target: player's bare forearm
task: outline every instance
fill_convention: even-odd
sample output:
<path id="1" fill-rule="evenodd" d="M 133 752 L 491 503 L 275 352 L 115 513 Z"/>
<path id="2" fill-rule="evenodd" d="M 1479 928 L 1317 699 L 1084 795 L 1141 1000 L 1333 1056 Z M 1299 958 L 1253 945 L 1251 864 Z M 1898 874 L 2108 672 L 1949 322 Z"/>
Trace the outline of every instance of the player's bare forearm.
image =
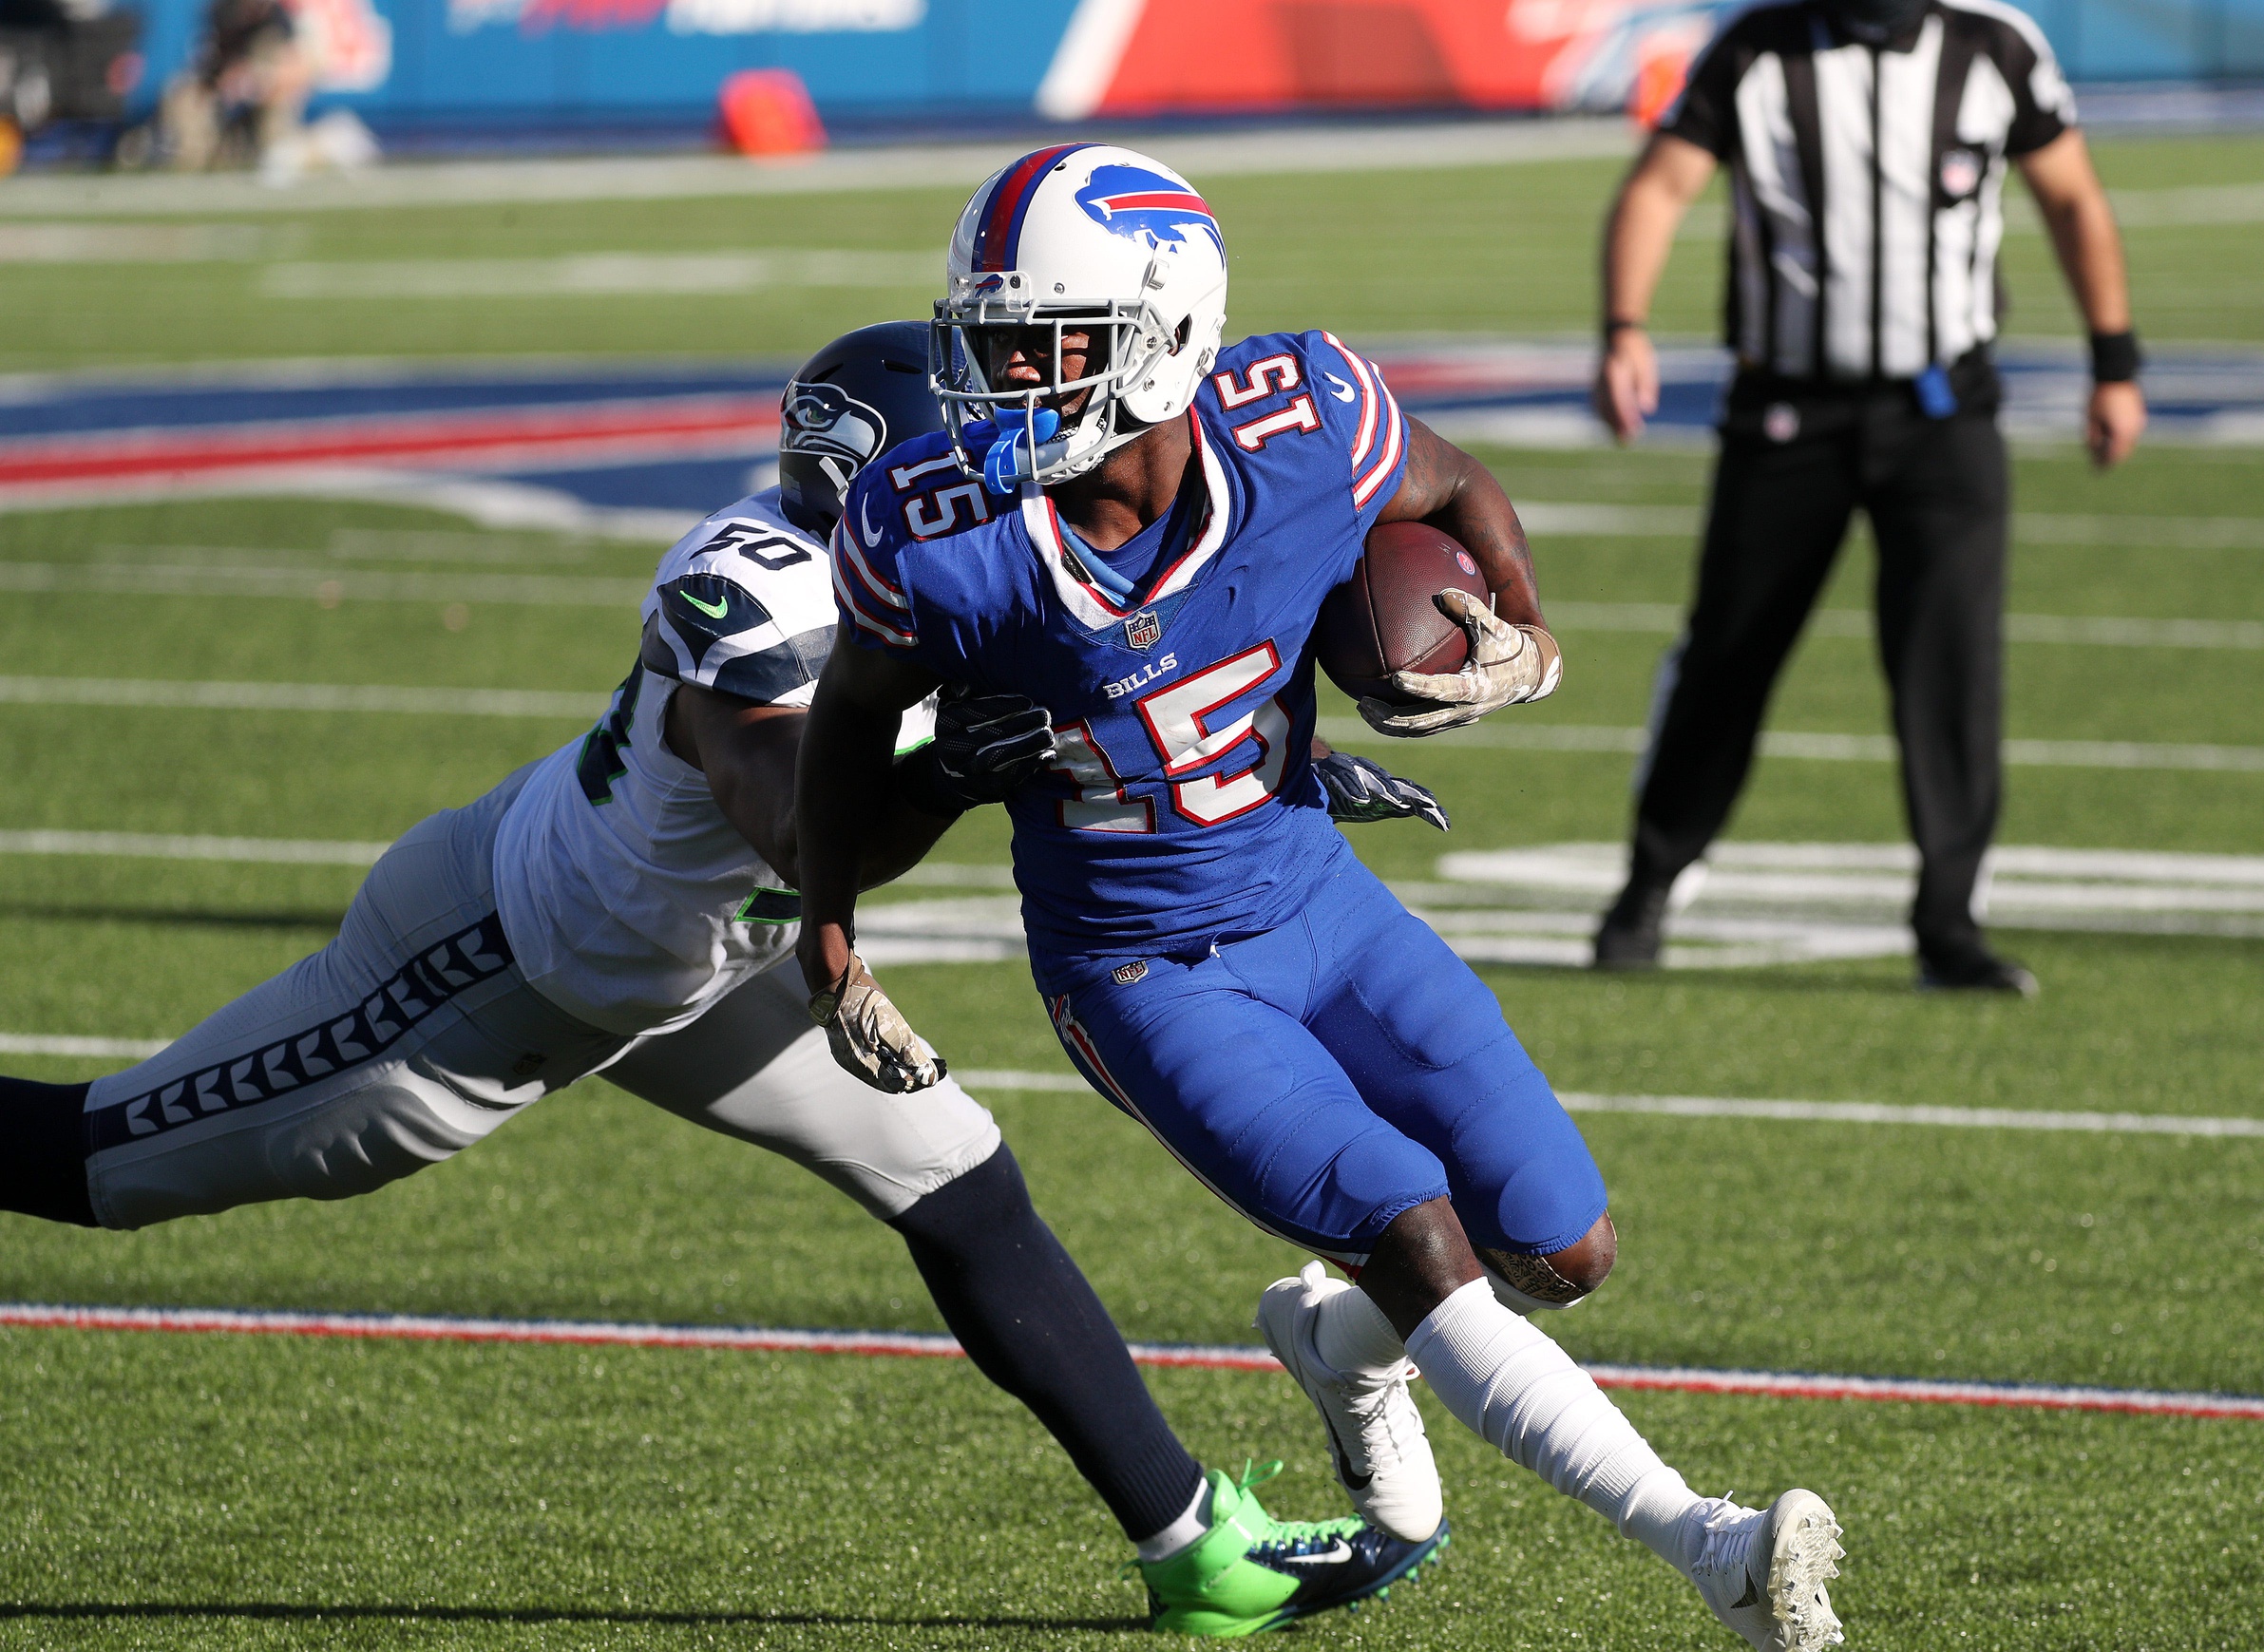
<path id="1" fill-rule="evenodd" d="M 799 887 L 800 863 L 795 800 L 796 770 L 809 715 L 803 709 L 763 705 L 693 685 L 681 685 L 671 697 L 666 716 L 666 743 L 678 757 L 703 771 L 719 808 L 731 824 L 790 887 Z M 948 827 L 949 821 L 923 813 L 891 796 L 885 815 L 870 826 L 859 865 L 859 884 L 866 889 L 888 882 L 918 862 Z"/>
<path id="2" fill-rule="evenodd" d="M 936 679 L 909 662 L 887 659 L 838 638 L 818 684 L 800 744 L 794 793 L 803 925 L 797 951 L 806 979 L 816 992 L 843 978 L 852 959 L 856 899 L 869 854 L 906 851 L 910 844 L 885 836 L 885 825 L 900 807 L 891 792 L 894 742 L 903 711 L 934 690 Z"/>
<path id="3" fill-rule="evenodd" d="M 1494 598 L 1495 614 L 1512 624 L 1545 626 L 1526 537 L 1513 506 L 1496 480 L 1481 463 L 1435 433 L 1419 420 L 1409 417 L 1408 456 L 1400 488 L 1379 517 L 1380 522 L 1422 521 L 1452 536 L 1471 553 Z"/>
<path id="4" fill-rule="evenodd" d="M 2021 158 L 2022 172 L 2047 228 L 2060 264 L 2090 332 L 2114 334 L 2130 329 L 2131 315 L 2122 245 L 2111 208 L 2081 132 L 2071 129 L 2042 148 Z"/>
<path id="5" fill-rule="evenodd" d="M 1659 405 L 1657 358 L 1646 330 L 1652 301 L 1681 219 L 1716 170 L 1715 158 L 1701 146 L 1665 133 L 1654 136 L 1624 182 L 1608 220 L 1602 253 L 1602 350 L 1591 397 L 1592 408 L 1621 442 L 1631 440 Z"/>
<path id="6" fill-rule="evenodd" d="M 1717 164 L 1713 156 L 1698 145 L 1665 133 L 1653 137 L 1625 180 L 1608 219 L 1602 256 L 1603 318 L 1645 322 L 1668 258 L 1681 219 L 1710 179 Z"/>

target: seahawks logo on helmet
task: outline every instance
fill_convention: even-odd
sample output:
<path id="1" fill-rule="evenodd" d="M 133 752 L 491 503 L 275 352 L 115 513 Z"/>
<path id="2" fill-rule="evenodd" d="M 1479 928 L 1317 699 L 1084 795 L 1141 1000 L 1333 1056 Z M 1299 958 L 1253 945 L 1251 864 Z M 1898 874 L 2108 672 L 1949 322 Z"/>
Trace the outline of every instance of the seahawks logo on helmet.
<path id="1" fill-rule="evenodd" d="M 877 409 L 831 384 L 796 382 L 790 387 L 782 410 L 781 449 L 846 460 L 851 475 L 887 446 L 886 420 Z"/>

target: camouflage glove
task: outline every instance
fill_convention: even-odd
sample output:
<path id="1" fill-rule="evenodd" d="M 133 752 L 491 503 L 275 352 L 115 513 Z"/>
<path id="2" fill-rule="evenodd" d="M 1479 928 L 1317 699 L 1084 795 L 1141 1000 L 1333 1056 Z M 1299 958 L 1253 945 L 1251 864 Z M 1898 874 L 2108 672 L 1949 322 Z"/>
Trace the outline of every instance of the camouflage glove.
<path id="1" fill-rule="evenodd" d="M 855 954 L 842 981 L 810 997 L 809 1007 L 812 1019 L 825 1029 L 832 1054 L 839 1065 L 868 1085 L 888 1093 L 907 1093 L 936 1085 L 946 1074 L 946 1063 L 912 1030 Z"/>
<path id="2" fill-rule="evenodd" d="M 1459 589 L 1448 589 L 1433 598 L 1441 612 L 1463 627 L 1470 639 L 1469 660 L 1461 670 L 1441 675 L 1398 671 L 1388 679 L 1394 689 L 1427 704 L 1398 707 L 1372 698 L 1361 699 L 1357 707 L 1371 728 L 1395 737 L 1419 737 L 1465 726 L 1504 706 L 1540 699 L 1552 693 L 1561 678 L 1561 653 L 1553 638 L 1540 627 L 1513 625 L 1495 617 L 1479 599 Z"/>

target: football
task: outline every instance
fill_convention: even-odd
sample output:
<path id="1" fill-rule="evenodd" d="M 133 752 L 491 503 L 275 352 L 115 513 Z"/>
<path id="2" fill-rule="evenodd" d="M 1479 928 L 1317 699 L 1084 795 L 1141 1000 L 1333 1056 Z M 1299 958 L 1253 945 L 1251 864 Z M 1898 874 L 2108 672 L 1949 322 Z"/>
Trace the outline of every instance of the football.
<path id="1" fill-rule="evenodd" d="M 1441 674 L 1460 669 L 1468 655 L 1465 631 L 1437 609 L 1435 595 L 1457 587 L 1491 602 L 1491 595 L 1474 560 L 1451 535 L 1420 522 L 1379 524 L 1366 538 L 1363 556 L 1350 578 L 1324 599 L 1316 632 L 1317 661 L 1334 684 L 1350 695 L 1402 705 L 1408 701 L 1384 679 L 1398 670 Z"/>

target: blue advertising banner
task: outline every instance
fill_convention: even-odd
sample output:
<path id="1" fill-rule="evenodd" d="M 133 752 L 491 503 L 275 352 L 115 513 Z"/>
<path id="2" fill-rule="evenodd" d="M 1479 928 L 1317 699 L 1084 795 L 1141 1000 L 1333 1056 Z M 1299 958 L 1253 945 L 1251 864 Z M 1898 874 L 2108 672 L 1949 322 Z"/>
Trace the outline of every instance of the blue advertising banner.
<path id="1" fill-rule="evenodd" d="M 1672 74 L 1725 7 L 1674 0 L 288 0 L 318 66 L 323 101 L 351 106 L 378 125 L 702 123 L 712 118 L 722 81 L 740 68 L 787 68 L 802 78 L 823 117 L 845 121 L 979 115 L 1238 112 L 1333 106 L 1625 107 L 1653 68 Z M 2075 81 L 2201 80 L 2264 76 L 2264 0 L 2033 0 L 2031 7 Z M 139 0 L 146 19 L 144 99 L 189 59 L 206 0 Z"/>

